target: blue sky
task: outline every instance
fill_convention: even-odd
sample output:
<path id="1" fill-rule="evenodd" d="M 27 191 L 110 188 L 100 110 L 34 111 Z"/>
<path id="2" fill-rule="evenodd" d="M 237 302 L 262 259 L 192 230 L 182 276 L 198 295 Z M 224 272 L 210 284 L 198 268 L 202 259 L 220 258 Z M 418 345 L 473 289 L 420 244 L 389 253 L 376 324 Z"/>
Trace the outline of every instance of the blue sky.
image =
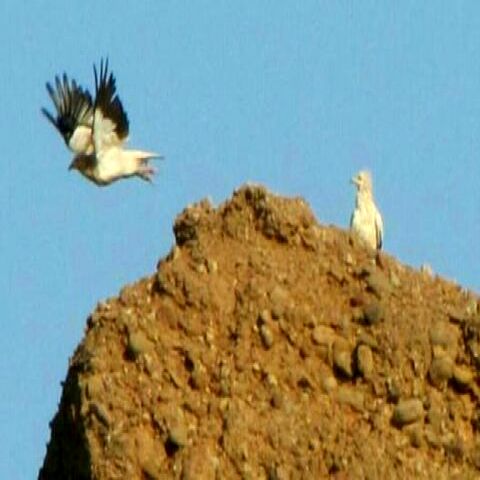
<path id="1" fill-rule="evenodd" d="M 2 334 L 0 338 L 0 479 L 34 479 L 43 459 L 49 435 L 48 423 L 56 411 L 70 356 L 82 336 L 86 318 L 98 301 L 117 294 L 121 286 L 153 271 L 157 261 L 173 244 L 172 224 L 175 217 L 187 204 L 208 196 L 218 203 L 229 197 L 234 189 L 248 180 L 261 182 L 277 193 L 304 196 L 322 223 L 347 226 L 355 195 L 348 179 L 363 166 L 372 169 L 376 196 L 386 224 L 385 250 L 415 268 L 427 261 L 435 271 L 474 290 L 480 290 L 479 234 L 480 122 L 480 4 L 476 2 L 273 1 L 117 2 L 119 10 L 112 11 L 112 1 L 57 2 L 3 0 L 0 4 L 0 70 L 2 107 L 0 115 L 1 164 L 0 187 L 0 303 L 2 307 Z M 116 77 L 119 93 L 130 118 L 130 145 L 165 154 L 154 187 L 134 179 L 101 190 L 67 168 L 71 156 L 58 135 L 39 113 L 42 106 L 50 106 L 44 84 L 63 70 L 86 86 L 93 87 L 92 64 L 107 54 Z"/>

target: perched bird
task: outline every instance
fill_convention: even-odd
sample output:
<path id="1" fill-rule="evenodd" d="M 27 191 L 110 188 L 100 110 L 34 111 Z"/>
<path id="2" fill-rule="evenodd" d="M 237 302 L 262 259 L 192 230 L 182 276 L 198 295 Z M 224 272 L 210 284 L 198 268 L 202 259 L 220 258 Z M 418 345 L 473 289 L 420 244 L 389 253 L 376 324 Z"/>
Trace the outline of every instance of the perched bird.
<path id="1" fill-rule="evenodd" d="M 88 91 L 78 86 L 73 79 L 70 83 L 65 73 L 62 80 L 56 76 L 56 90 L 47 82 L 47 89 L 57 112 L 56 118 L 45 109 L 41 111 L 62 135 L 67 145 L 76 155 L 68 168 L 77 170 L 88 179 L 100 186 L 108 185 L 117 180 L 135 176 L 150 182 L 156 170 L 148 163 L 150 159 L 163 158 L 152 152 L 125 149 L 124 145 L 128 138 L 129 128 L 128 117 L 116 92 L 116 83 L 114 75 L 108 72 L 108 59 L 105 63 L 101 60 L 99 74 L 94 64 L 95 98 L 93 102 Z"/>
<path id="2" fill-rule="evenodd" d="M 382 217 L 374 201 L 373 195 L 371 174 L 367 171 L 361 171 L 350 180 L 357 188 L 355 208 L 352 214 L 350 224 L 350 229 L 359 236 L 373 249 L 381 249 L 383 241 L 383 222 Z"/>

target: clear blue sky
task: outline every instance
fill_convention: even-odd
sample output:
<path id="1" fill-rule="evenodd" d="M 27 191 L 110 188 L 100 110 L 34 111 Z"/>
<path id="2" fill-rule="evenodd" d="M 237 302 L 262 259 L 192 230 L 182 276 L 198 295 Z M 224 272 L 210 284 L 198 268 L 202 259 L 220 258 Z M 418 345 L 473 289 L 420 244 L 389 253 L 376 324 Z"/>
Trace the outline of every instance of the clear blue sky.
<path id="1" fill-rule="evenodd" d="M 127 2 L 86 1 L 78 2 L 4 0 L 0 3 L 1 159 L 0 194 L 0 290 L 2 330 L 0 337 L 0 479 L 34 479 L 43 459 L 49 435 L 48 423 L 56 411 L 70 356 L 82 336 L 86 318 L 98 301 L 117 294 L 121 286 L 155 270 L 157 259 L 166 254 L 173 242 L 171 227 L 176 214 L 188 204 L 210 195 L 216 203 L 230 196 L 233 189 L 248 180 L 264 183 L 275 192 L 306 197 L 321 223 L 347 226 L 355 195 L 348 179 L 363 166 L 372 169 L 376 196 L 384 216 L 386 228 L 385 251 L 416 267 L 427 261 L 436 272 L 480 291 L 479 232 L 480 126 L 480 2 L 269 1 Z M 92 64 L 107 54 L 117 79 L 119 93 L 130 118 L 130 145 L 161 152 L 167 157 L 153 187 L 135 179 L 100 189 L 66 168 L 71 158 L 61 139 L 40 114 L 40 106 L 50 106 L 44 82 L 65 71 L 87 87 L 93 84 Z"/>

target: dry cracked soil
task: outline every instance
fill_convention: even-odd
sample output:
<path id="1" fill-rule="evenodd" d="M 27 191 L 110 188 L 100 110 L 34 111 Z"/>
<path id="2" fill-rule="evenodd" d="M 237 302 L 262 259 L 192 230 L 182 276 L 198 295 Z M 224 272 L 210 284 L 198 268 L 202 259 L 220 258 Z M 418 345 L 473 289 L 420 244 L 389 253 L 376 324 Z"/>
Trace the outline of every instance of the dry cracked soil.
<path id="1" fill-rule="evenodd" d="M 184 210 L 173 224 L 176 242 L 168 256 L 160 260 L 154 274 L 122 289 L 118 296 L 100 303 L 88 319 L 84 337 L 71 358 L 59 408 L 51 424 L 51 438 L 38 479 L 271 479 L 480 479 L 480 420 L 479 397 L 480 313 L 478 296 L 425 270 L 421 271 L 405 266 L 387 254 L 371 251 L 348 231 L 318 224 L 307 204 L 300 198 L 289 199 L 276 196 L 259 186 L 244 186 L 217 208 L 205 200 Z"/>

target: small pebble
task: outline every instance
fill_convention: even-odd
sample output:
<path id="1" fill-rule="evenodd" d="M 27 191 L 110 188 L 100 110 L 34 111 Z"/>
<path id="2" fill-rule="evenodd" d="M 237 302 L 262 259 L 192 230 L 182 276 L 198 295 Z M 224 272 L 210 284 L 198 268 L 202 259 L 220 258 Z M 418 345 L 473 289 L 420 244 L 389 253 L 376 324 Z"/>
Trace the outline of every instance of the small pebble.
<path id="1" fill-rule="evenodd" d="M 424 413 L 423 406 L 422 402 L 418 399 L 410 399 L 406 400 L 400 401 L 394 409 L 392 421 L 396 426 L 401 427 L 408 424 L 413 423 L 421 419 Z"/>
<path id="2" fill-rule="evenodd" d="M 329 346 L 332 345 L 335 339 L 335 333 L 333 329 L 324 325 L 319 325 L 313 329 L 312 334 L 312 340 L 314 344 L 319 345 L 325 345 Z"/>
<path id="3" fill-rule="evenodd" d="M 152 343 L 148 340 L 146 336 L 142 331 L 140 331 L 129 334 L 128 340 L 127 349 L 129 356 L 134 359 L 136 359 L 141 355 L 149 351 L 152 347 Z"/>
<path id="4" fill-rule="evenodd" d="M 186 445 L 188 440 L 188 433 L 186 428 L 180 423 L 174 425 L 169 429 L 168 436 L 168 442 L 169 442 L 177 447 L 182 447 Z"/>
<path id="5" fill-rule="evenodd" d="M 453 359 L 456 358 L 457 352 L 458 332 L 457 327 L 443 321 L 438 321 L 430 330 L 429 334 L 430 336 L 430 341 L 432 345 L 434 356 L 437 357 L 447 354 Z"/>
<path id="6" fill-rule="evenodd" d="M 338 383 L 336 379 L 333 375 L 327 375 L 327 376 L 323 378 L 321 384 L 322 388 L 325 393 L 330 393 L 336 389 L 338 385 Z"/>
<path id="7" fill-rule="evenodd" d="M 378 302 L 373 302 L 365 307 L 363 320 L 365 324 L 371 326 L 379 323 L 383 319 L 384 315 L 383 309 Z"/>
<path id="8" fill-rule="evenodd" d="M 263 324 L 262 326 L 261 324 L 259 331 L 261 339 L 263 344 L 266 349 L 270 349 L 272 347 L 274 339 L 273 334 L 270 328 L 265 324 Z"/>
<path id="9" fill-rule="evenodd" d="M 466 387 L 472 383 L 474 376 L 473 372 L 469 368 L 465 366 L 455 365 L 453 369 L 453 377 L 456 384 L 460 387 Z"/>
<path id="10" fill-rule="evenodd" d="M 216 273 L 218 270 L 218 265 L 217 261 L 209 259 L 208 259 L 206 264 L 208 272 L 211 273 Z"/>
<path id="11" fill-rule="evenodd" d="M 359 345 L 356 351 L 356 356 L 357 368 L 361 375 L 365 378 L 370 378 L 373 371 L 373 356 L 372 351 L 369 346 L 365 345 Z"/>
<path id="12" fill-rule="evenodd" d="M 270 294 L 270 298 L 273 306 L 272 311 L 272 317 L 275 319 L 282 317 L 285 311 L 286 306 L 288 302 L 288 294 L 286 290 L 281 287 L 277 285 L 273 289 Z"/>
<path id="13" fill-rule="evenodd" d="M 454 365 L 453 360 L 449 356 L 445 355 L 433 359 L 429 371 L 429 376 L 431 383 L 435 386 L 439 386 L 450 379 L 453 373 L 453 369 Z"/>
<path id="14" fill-rule="evenodd" d="M 337 339 L 334 343 L 333 348 L 333 362 L 334 366 L 339 373 L 344 376 L 348 378 L 353 378 L 352 358 L 352 354 L 349 346 L 346 341 L 341 339 Z"/>
<path id="15" fill-rule="evenodd" d="M 265 309 L 261 311 L 258 317 L 258 323 L 267 323 L 272 320 L 272 317 L 270 311 L 266 309 Z"/>

